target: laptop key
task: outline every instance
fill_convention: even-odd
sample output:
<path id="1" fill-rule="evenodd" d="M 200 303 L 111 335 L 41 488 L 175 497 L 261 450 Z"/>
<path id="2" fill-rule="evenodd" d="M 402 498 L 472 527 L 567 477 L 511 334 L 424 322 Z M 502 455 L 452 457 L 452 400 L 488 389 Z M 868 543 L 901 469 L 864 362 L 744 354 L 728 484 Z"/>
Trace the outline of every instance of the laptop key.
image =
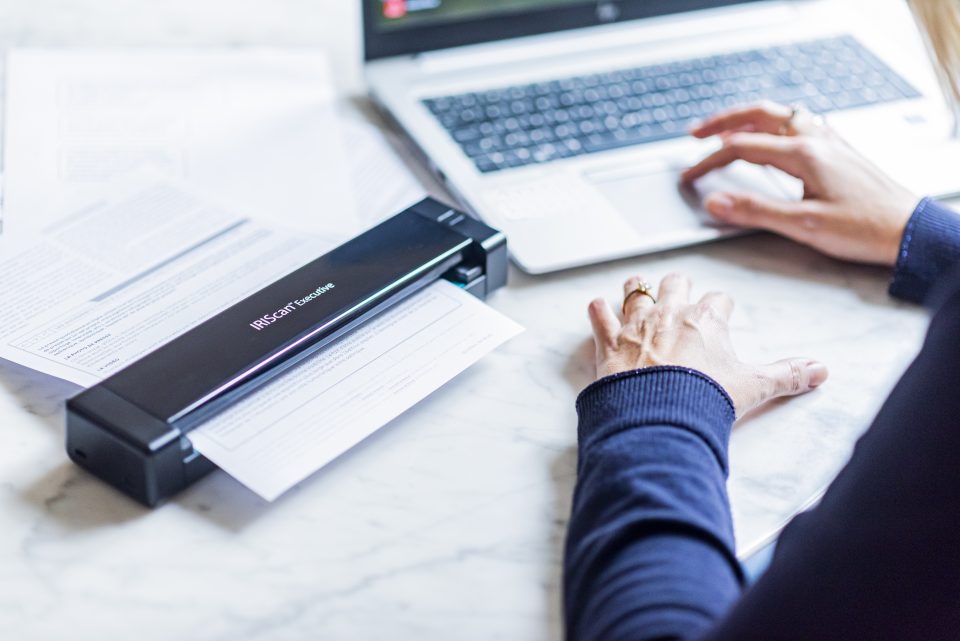
<path id="1" fill-rule="evenodd" d="M 766 98 L 786 103 L 799 103 L 816 112 L 823 113 L 918 97 L 920 93 L 852 37 L 844 36 L 779 46 L 556 79 L 451 96 L 429 97 L 422 103 L 483 173 L 684 136 L 691 121 L 707 117 L 720 110 Z"/>

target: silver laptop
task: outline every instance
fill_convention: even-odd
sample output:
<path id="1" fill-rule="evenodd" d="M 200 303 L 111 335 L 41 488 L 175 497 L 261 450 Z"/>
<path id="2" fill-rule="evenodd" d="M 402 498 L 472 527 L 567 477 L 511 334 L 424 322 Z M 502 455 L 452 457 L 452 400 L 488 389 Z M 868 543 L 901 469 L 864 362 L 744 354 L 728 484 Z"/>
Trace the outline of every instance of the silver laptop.
<path id="1" fill-rule="evenodd" d="M 540 273 L 704 242 L 738 232 L 715 225 L 700 207 L 703 194 L 718 189 L 747 189 L 790 198 L 800 198 L 798 182 L 772 169 L 737 163 L 702 180 L 690 192 L 679 186 L 678 173 L 718 145 L 686 136 L 689 124 L 728 107 L 765 99 L 804 105 L 823 116 L 856 146 L 916 193 L 939 195 L 960 191 L 960 147 L 949 138 L 954 123 L 904 2 L 877 0 L 877 15 L 845 14 L 843 0 L 364 0 L 366 75 L 373 100 L 399 124 L 462 205 L 508 235 L 513 259 L 525 272 Z"/>

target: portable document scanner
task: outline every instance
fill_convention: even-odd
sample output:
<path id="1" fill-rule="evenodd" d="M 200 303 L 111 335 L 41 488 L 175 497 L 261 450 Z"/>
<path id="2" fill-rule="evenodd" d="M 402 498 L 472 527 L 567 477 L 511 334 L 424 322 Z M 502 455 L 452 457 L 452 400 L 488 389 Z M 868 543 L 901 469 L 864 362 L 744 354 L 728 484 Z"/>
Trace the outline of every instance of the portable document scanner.
<path id="1" fill-rule="evenodd" d="M 432 199 L 426 199 L 284 277 L 201 324 L 100 383 L 67 401 L 66 445 L 69 456 L 78 465 L 148 506 L 153 506 L 191 484 L 214 468 L 213 464 L 194 450 L 189 438 L 190 430 L 316 351 L 441 277 L 482 298 L 506 283 L 507 261 L 505 235 Z"/>

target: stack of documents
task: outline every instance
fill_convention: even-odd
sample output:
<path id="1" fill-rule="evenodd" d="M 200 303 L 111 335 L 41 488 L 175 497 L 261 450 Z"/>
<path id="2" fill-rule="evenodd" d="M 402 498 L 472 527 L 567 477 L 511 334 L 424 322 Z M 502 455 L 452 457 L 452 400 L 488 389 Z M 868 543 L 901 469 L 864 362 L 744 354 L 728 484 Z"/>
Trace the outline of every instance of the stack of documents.
<path id="1" fill-rule="evenodd" d="M 314 54 L 277 53 L 127 54 L 21 51 L 9 55 L 4 238 L 0 274 L 0 357 L 83 386 L 91 386 L 358 233 L 365 224 L 356 213 L 325 59 Z M 273 499 L 374 432 L 521 330 L 518 326 L 457 287 L 439 281 L 310 358 L 189 434 L 197 450 L 264 498 Z"/>

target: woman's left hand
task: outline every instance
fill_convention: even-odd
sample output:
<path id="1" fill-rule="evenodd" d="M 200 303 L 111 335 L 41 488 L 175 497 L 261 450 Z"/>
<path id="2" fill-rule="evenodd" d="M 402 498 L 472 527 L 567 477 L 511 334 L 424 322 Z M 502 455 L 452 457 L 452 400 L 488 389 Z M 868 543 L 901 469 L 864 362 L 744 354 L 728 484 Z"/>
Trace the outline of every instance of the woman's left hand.
<path id="1" fill-rule="evenodd" d="M 792 358 L 765 365 L 744 364 L 735 353 L 729 333 L 729 319 L 733 309 L 733 300 L 724 293 L 707 293 L 696 303 L 690 303 L 691 281 L 684 276 L 673 273 L 662 280 L 655 303 L 648 295 L 634 293 L 642 281 L 633 277 L 625 283 L 624 294 L 627 298 L 622 323 L 603 298 L 590 303 L 589 312 L 595 338 L 597 378 L 646 367 L 670 365 L 695 369 L 711 377 L 725 389 L 733 401 L 738 417 L 776 397 L 801 394 L 813 390 L 826 380 L 829 373 L 823 364 L 810 359 Z"/>

